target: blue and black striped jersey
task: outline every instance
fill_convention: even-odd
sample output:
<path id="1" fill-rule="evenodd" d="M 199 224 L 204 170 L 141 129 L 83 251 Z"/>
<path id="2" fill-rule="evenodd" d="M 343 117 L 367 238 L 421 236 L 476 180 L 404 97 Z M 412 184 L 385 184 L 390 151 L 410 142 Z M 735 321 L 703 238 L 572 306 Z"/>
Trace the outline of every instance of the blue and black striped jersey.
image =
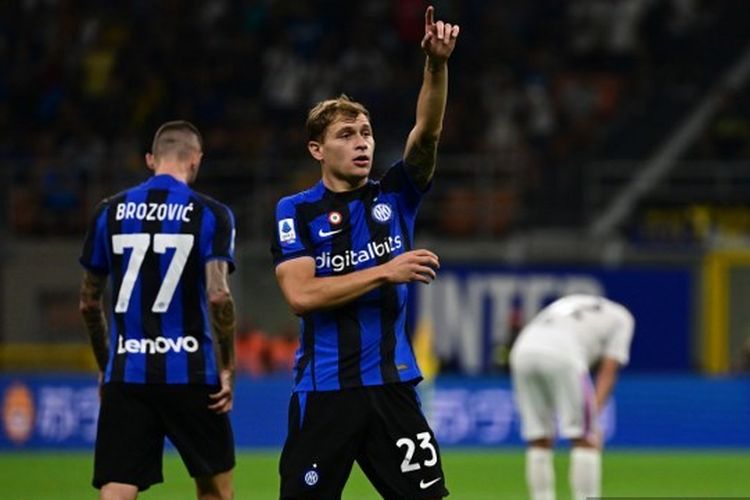
<path id="1" fill-rule="evenodd" d="M 411 249 L 416 213 L 423 193 L 413 186 L 401 160 L 390 168 L 379 182 L 371 181 L 355 191 L 336 193 L 326 189 L 321 180 L 309 190 L 281 199 L 277 205 L 275 230 L 271 248 L 275 265 L 287 260 L 305 256 L 314 258 L 317 276 L 321 277 L 347 274 L 381 264 Z M 295 391 L 322 391 L 418 380 L 422 378 L 410 342 L 406 326 L 407 284 L 381 286 L 341 307 L 308 313 L 301 318 L 301 338 L 295 364 Z"/>
<path id="2" fill-rule="evenodd" d="M 231 272 L 234 267 L 234 216 L 229 208 L 210 198 L 194 191 L 185 184 L 168 175 L 157 175 L 142 184 L 102 201 L 98 207 L 88 230 L 80 259 L 81 264 L 91 272 L 111 275 L 112 298 L 110 322 L 110 353 L 104 382 L 191 384 L 219 384 L 217 364 L 207 306 L 205 266 L 208 261 L 218 259 L 227 261 Z"/>

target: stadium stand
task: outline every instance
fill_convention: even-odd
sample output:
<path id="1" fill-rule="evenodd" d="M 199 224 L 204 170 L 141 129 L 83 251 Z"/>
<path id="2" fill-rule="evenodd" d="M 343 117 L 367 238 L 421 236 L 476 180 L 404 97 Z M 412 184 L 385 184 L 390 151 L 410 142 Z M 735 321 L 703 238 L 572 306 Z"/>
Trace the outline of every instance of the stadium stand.
<path id="1" fill-rule="evenodd" d="M 9 2 L 0 7 L 0 33 L 0 158 L 9 202 L 3 219 L 13 234 L 31 236 L 80 233 L 90 201 L 144 176 L 141 158 L 148 145 L 144 131 L 176 114 L 201 124 L 210 148 L 204 182 L 218 196 L 238 206 L 244 237 L 264 237 L 268 208 L 277 194 L 304 184 L 314 171 L 306 156 L 302 126 L 305 110 L 318 99 L 343 91 L 368 104 L 377 120 L 381 162 L 398 156 L 405 125 L 400 112 L 413 98 L 414 44 L 424 1 L 402 2 L 244 2 L 212 0 L 187 10 L 178 2 Z M 576 226 L 586 218 L 584 168 L 592 159 L 644 159 L 747 42 L 742 2 L 611 2 L 546 0 L 532 3 L 516 0 L 499 3 L 445 1 L 438 7 L 465 27 L 466 41 L 456 53 L 446 130 L 441 148 L 446 177 L 436 188 L 435 202 L 444 214 L 425 218 L 422 229 L 429 234 L 471 239 L 504 236 L 529 227 Z M 724 151 L 732 147 L 718 135 L 732 134 L 719 118 L 710 143 Z M 257 192 L 261 201 L 247 207 L 247 192 Z M 732 111 L 747 121 L 747 106 Z M 704 140 L 695 151 L 711 148 Z"/>

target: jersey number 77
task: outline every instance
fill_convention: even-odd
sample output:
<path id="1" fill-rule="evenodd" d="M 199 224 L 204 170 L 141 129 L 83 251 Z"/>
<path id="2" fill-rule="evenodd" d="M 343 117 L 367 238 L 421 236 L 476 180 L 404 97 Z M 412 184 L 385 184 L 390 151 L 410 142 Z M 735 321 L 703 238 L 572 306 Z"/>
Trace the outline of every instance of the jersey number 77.
<path id="1" fill-rule="evenodd" d="M 168 309 L 194 243 L 194 236 L 190 234 L 155 233 L 153 237 L 153 252 L 164 255 L 169 248 L 174 248 L 175 251 L 151 309 L 155 313 L 165 313 Z M 112 247 L 115 254 L 124 255 L 127 248 L 132 250 L 124 276 L 117 296 L 115 309 L 115 313 L 125 313 L 128 309 L 132 292 L 138 277 L 141 266 L 147 253 L 152 246 L 152 239 L 150 233 L 133 233 L 131 234 L 117 234 L 112 236 Z"/>

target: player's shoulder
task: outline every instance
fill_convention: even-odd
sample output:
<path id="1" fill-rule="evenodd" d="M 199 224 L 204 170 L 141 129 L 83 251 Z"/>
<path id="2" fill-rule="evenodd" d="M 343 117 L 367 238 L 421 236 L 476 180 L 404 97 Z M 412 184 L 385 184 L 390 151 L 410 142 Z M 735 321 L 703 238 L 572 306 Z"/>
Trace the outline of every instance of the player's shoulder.
<path id="1" fill-rule="evenodd" d="M 102 199 L 100 204 L 108 206 L 111 206 L 117 203 L 122 202 L 134 196 L 137 196 L 137 193 L 149 189 L 147 182 L 143 182 L 126 187 L 121 190 Z"/>
<path id="2" fill-rule="evenodd" d="M 415 193 L 421 196 L 427 191 L 428 187 L 420 187 L 414 183 L 410 167 L 402 157 L 390 165 L 384 172 L 376 183 L 379 188 L 385 192 L 406 192 Z"/>
<path id="3" fill-rule="evenodd" d="M 137 190 L 143 189 L 142 184 L 132 185 L 121 190 L 103 199 L 102 202 L 110 205 L 125 199 L 133 192 Z"/>
<path id="4" fill-rule="evenodd" d="M 322 181 L 320 181 L 309 188 L 302 191 L 281 197 L 276 205 L 279 207 L 292 207 L 304 204 L 309 204 L 318 202 L 322 200 L 325 190 L 322 186 Z"/>
<path id="5" fill-rule="evenodd" d="M 633 313 L 624 305 L 620 303 L 611 300 L 607 300 L 608 307 L 612 314 L 618 317 L 620 322 L 625 326 L 633 327 L 635 320 Z"/>
<path id="6" fill-rule="evenodd" d="M 597 295 L 579 294 L 576 294 L 565 297 L 567 303 L 573 306 L 585 307 L 588 305 L 592 305 L 601 313 L 615 320 L 627 323 L 632 323 L 634 319 L 632 314 L 628 308 L 622 304 L 616 301 L 606 297 Z"/>
<path id="7" fill-rule="evenodd" d="M 232 210 L 228 205 L 204 193 L 190 189 L 191 197 L 197 202 L 217 214 L 226 214 L 233 216 Z"/>
<path id="8" fill-rule="evenodd" d="M 130 191 L 134 190 L 137 186 L 127 188 L 108 196 L 102 198 L 98 204 L 95 209 L 95 214 L 99 215 L 100 214 L 108 209 L 112 206 L 126 199 Z"/>
<path id="9" fill-rule="evenodd" d="M 620 315 L 632 316 L 632 315 L 626 306 L 614 300 L 610 299 L 606 297 L 598 296 L 596 299 L 603 309 L 607 310 Z"/>
<path id="10" fill-rule="evenodd" d="M 406 167 L 405 160 L 402 158 L 397 160 L 385 169 L 377 180 L 370 180 L 370 182 L 377 184 L 387 183 L 389 179 L 396 177 L 400 177 L 406 175 Z"/>

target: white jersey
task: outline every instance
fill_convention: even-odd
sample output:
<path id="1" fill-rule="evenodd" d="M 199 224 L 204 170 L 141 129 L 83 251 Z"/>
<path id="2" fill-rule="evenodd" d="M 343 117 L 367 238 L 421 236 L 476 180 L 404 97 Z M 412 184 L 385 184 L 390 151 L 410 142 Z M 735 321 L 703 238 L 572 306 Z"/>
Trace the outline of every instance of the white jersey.
<path id="1" fill-rule="evenodd" d="M 589 367 L 604 357 L 612 358 L 622 365 L 628 364 L 630 347 L 634 328 L 634 317 L 624 306 L 599 296 L 577 294 L 563 297 L 544 308 L 521 332 L 513 347 L 514 354 L 525 352 L 537 352 L 572 360 L 583 367 Z"/>

